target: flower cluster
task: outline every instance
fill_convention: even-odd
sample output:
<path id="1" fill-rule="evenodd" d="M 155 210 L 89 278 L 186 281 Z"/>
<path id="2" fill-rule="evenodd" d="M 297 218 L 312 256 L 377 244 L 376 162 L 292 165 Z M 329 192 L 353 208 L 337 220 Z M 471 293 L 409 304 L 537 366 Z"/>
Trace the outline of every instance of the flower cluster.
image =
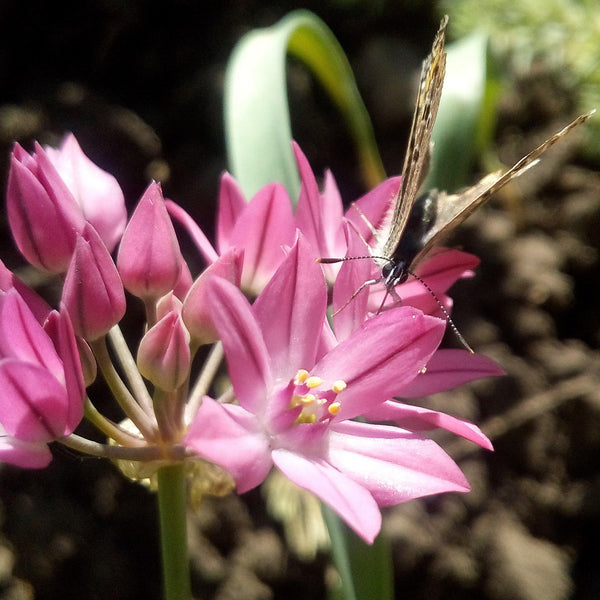
<path id="1" fill-rule="evenodd" d="M 16 144 L 11 159 L 7 196 L 8 221 L 19 251 L 31 265 L 63 277 L 62 296 L 55 311 L 0 262 L 0 461 L 36 469 L 52 460 L 48 444 L 54 440 L 90 454 L 140 463 L 140 473 L 173 461 L 207 461 L 227 472 L 241 493 L 262 484 L 273 467 L 326 502 L 364 539 L 372 542 L 381 527 L 380 507 L 439 492 L 470 489 L 458 466 L 423 431 L 442 427 L 488 449 L 492 446 L 476 426 L 454 417 L 398 401 L 397 397 L 414 398 L 502 372 L 490 359 L 461 350 L 438 349 L 447 324 L 430 292 L 412 278 L 398 288 L 403 305 L 388 302 L 380 311 L 382 290 L 370 285 L 354 295 L 376 266 L 369 260 L 346 261 L 341 265 L 319 265 L 318 257 L 365 255 L 376 225 L 387 215 L 401 181 L 388 179 L 345 211 L 333 177 L 327 172 L 322 192 L 304 154 L 294 146 L 302 187 L 295 213 L 285 188 L 277 183 L 264 187 L 248 202 L 234 179 L 226 173 L 221 180 L 216 248 L 181 206 L 164 198 L 159 183 L 151 183 L 128 220 L 119 183 L 86 158 L 74 137 L 68 135 L 60 149 L 36 147 L 32 155 Z M 418 272 L 449 311 L 452 302 L 445 292 L 458 278 L 470 276 L 478 260 L 462 252 L 442 250 L 421 265 Z M 142 301 L 146 316 L 146 326 L 134 358 L 118 327 L 126 311 L 126 292 Z M 123 412 L 124 422 L 115 423 L 100 413 L 85 392 L 100 370 Z M 207 264 L 203 272 L 192 275 L 179 246 L 172 219 L 182 224 Z M 80 437 L 74 431 L 83 418 L 90 420 L 111 442 L 104 444 Z M 227 364 L 229 382 L 218 398 L 210 395 L 223 356 Z M 200 356 L 207 357 L 196 381 L 190 380 Z M 328 319 L 328 303 L 336 312 Z"/>

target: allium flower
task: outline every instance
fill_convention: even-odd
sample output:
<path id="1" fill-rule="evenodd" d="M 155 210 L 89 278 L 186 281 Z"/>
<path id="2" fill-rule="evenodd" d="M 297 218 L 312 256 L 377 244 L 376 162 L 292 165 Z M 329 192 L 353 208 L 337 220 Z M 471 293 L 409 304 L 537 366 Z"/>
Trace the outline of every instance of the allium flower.
<path id="1" fill-rule="evenodd" d="M 15 289 L 0 294 L 0 390 L 0 425 L 7 436 L 0 447 L 0 458 L 4 461 L 23 466 L 38 467 L 44 466 L 52 459 L 46 443 L 63 437 L 73 432 L 83 416 L 83 402 L 85 391 L 76 343 L 69 317 L 66 313 L 51 312 L 44 330 Z"/>
<path id="2" fill-rule="evenodd" d="M 312 492 L 326 502 L 366 540 L 372 542 L 381 527 L 380 506 L 391 505 L 418 497 L 446 491 L 467 491 L 470 487 L 456 465 L 434 442 L 413 431 L 351 420 L 377 407 L 409 385 L 426 366 L 441 341 L 446 322 L 411 307 L 398 307 L 370 319 L 341 343 L 332 346 L 325 317 L 327 293 L 323 276 L 306 241 L 301 237 L 252 308 L 237 288 L 222 278 L 211 281 L 210 305 L 223 343 L 233 388 L 239 404 L 221 404 L 206 396 L 184 440 L 191 449 L 229 471 L 241 493 L 261 484 L 274 464 L 292 482 Z M 468 434 L 480 444 L 490 443 L 473 425 Z"/>

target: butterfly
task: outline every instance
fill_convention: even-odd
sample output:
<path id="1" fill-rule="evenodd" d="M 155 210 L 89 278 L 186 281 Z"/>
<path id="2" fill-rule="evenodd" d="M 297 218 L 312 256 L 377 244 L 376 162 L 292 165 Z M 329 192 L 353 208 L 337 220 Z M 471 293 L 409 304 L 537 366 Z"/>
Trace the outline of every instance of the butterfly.
<path id="1" fill-rule="evenodd" d="M 580 116 L 525 156 L 506 172 L 498 171 L 485 176 L 475 185 L 461 192 L 454 194 L 433 190 L 417 196 L 428 170 L 431 147 L 431 137 L 441 98 L 446 66 L 445 35 L 448 19 L 446 15 L 442 20 L 434 40 L 431 53 L 423 63 L 416 105 L 412 121 L 408 145 L 403 165 L 401 185 L 394 201 L 394 207 L 387 235 L 371 258 L 385 261 L 380 278 L 366 282 L 353 295 L 350 301 L 367 285 L 383 281 L 387 294 L 399 300 L 394 287 L 406 281 L 411 274 L 426 285 L 413 271 L 425 257 L 436 246 L 474 211 L 483 204 L 498 190 L 536 164 L 543 153 L 571 130 L 588 119 L 595 111 Z M 319 262 L 328 264 L 361 257 L 321 258 Z"/>

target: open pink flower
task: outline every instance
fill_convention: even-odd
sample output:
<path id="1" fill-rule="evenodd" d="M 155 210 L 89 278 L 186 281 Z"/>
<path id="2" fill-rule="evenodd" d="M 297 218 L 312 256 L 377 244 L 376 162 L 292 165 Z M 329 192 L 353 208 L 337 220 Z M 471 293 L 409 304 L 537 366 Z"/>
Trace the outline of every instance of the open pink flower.
<path id="1" fill-rule="evenodd" d="M 213 279 L 209 300 L 228 363 L 230 376 L 239 405 L 221 404 L 206 396 L 184 442 L 202 456 L 230 471 L 241 493 L 261 484 L 273 465 L 296 484 L 312 492 L 331 506 L 358 534 L 371 543 L 379 531 L 381 522 L 379 506 L 391 505 L 422 496 L 448 491 L 468 491 L 469 485 L 456 465 L 437 444 L 415 432 L 395 427 L 357 422 L 350 420 L 378 407 L 411 383 L 432 357 L 442 338 L 445 322 L 411 307 L 397 307 L 367 321 L 340 344 L 329 346 L 322 338 L 332 339 L 325 317 L 327 291 L 323 276 L 306 241 L 301 237 L 252 307 L 237 288 L 223 279 Z"/>
<path id="2" fill-rule="evenodd" d="M 19 294 L 14 289 L 0 295 L 0 390 L 0 424 L 6 437 L 0 445 L 0 460 L 23 466 L 39 467 L 45 466 L 51 457 L 46 443 L 71 434 L 83 416 L 83 402 L 85 391 L 77 347 L 68 313 L 51 312 L 43 329 Z"/>

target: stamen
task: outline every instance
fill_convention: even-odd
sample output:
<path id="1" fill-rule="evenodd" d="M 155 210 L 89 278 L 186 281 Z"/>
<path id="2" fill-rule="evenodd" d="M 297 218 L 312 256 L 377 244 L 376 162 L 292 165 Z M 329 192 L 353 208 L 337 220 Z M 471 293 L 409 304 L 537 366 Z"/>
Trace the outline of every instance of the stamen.
<path id="1" fill-rule="evenodd" d="M 311 377 L 306 378 L 305 383 L 309 389 L 313 389 L 320 386 L 323 382 L 324 381 L 320 378 L 316 376 L 311 376 Z"/>
<path id="2" fill-rule="evenodd" d="M 303 369 L 299 369 L 294 379 L 294 383 L 295 385 L 299 385 L 307 380 L 309 373 L 307 370 Z"/>
<path id="3" fill-rule="evenodd" d="M 339 412 L 341 407 L 341 403 L 339 402 L 333 402 L 328 408 L 328 412 L 333 416 L 337 415 Z"/>
<path id="4" fill-rule="evenodd" d="M 337 394 L 344 390 L 347 386 L 346 382 L 342 380 L 338 380 L 333 383 L 332 390 Z"/>

